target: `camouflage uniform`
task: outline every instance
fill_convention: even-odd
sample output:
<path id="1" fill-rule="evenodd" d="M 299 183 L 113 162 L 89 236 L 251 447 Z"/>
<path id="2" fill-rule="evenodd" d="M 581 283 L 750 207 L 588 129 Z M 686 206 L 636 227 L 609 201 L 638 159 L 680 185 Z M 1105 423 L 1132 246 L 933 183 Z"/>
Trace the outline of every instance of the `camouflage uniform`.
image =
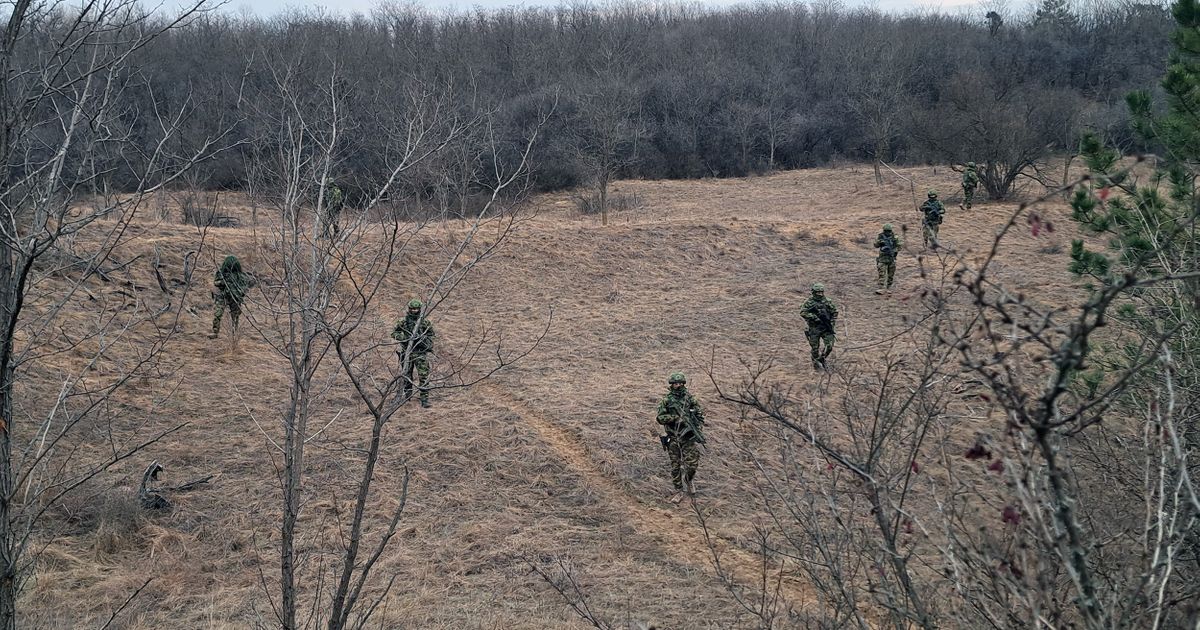
<path id="1" fill-rule="evenodd" d="M 406 400 L 411 396 L 414 379 L 417 383 L 421 407 L 430 407 L 428 396 L 428 380 L 430 373 L 430 365 L 426 355 L 433 351 L 434 329 L 430 321 L 421 317 L 422 301 L 415 299 L 410 301 L 406 318 L 397 322 L 390 336 L 402 345 L 396 352 L 400 357 L 404 382 L 404 396 Z M 409 362 L 404 361 L 407 352 Z M 415 370 L 416 379 L 412 378 Z"/>
<path id="2" fill-rule="evenodd" d="M 210 338 L 218 337 L 222 317 L 227 307 L 232 321 L 232 329 L 236 332 L 239 322 L 243 301 L 249 289 L 254 283 L 253 279 L 243 271 L 239 260 L 234 255 L 228 255 L 214 275 L 214 313 Z"/>
<path id="3" fill-rule="evenodd" d="M 964 196 L 963 207 L 968 210 L 972 207 L 975 191 L 979 184 L 979 179 L 974 162 L 968 162 L 962 177 L 962 185 Z"/>
<path id="4" fill-rule="evenodd" d="M 896 265 L 896 258 L 902 242 L 895 234 L 890 223 L 886 224 L 874 243 L 874 247 L 880 250 L 877 259 L 878 280 L 879 288 L 876 293 L 881 294 L 885 290 L 890 290 L 893 284 Z"/>
<path id="5" fill-rule="evenodd" d="M 939 229 L 944 217 L 945 211 L 943 204 L 937 198 L 937 193 L 934 191 L 929 191 L 928 198 L 926 202 L 922 205 L 920 209 L 923 214 L 923 239 L 924 245 L 927 249 L 931 243 L 937 243 Z"/>
<path id="6" fill-rule="evenodd" d="M 343 207 L 344 201 L 343 193 L 340 188 L 336 183 L 330 183 L 327 187 L 325 194 L 324 213 L 322 217 L 322 236 L 335 236 L 339 233 L 338 219 Z"/>
<path id="7" fill-rule="evenodd" d="M 665 447 L 670 457 L 672 482 L 676 490 L 694 493 L 693 481 L 700 459 L 699 445 L 706 442 L 703 434 L 704 416 L 701 406 L 686 389 L 686 380 L 682 373 L 676 372 L 671 375 L 669 382 L 671 388 L 658 405 L 656 421 L 666 429 L 667 440 Z"/>
<path id="8" fill-rule="evenodd" d="M 823 285 L 819 283 L 813 285 L 811 297 L 803 304 L 801 314 L 808 325 L 805 334 L 811 349 L 811 356 L 814 369 L 819 369 L 825 366 L 825 360 L 829 355 L 836 340 L 836 335 L 835 331 L 838 312 L 832 301 L 825 297 Z M 824 340 L 824 348 L 822 353 L 821 344 Z"/>

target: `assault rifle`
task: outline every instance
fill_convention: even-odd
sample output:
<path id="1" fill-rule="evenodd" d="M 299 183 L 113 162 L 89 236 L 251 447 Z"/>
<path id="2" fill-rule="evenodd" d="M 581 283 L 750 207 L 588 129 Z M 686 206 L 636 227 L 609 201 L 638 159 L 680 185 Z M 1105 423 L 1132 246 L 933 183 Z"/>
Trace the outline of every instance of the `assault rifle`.
<path id="1" fill-rule="evenodd" d="M 820 330 L 831 331 L 835 328 L 832 321 L 832 316 L 828 308 L 823 304 L 819 304 L 812 314 L 812 318 L 804 317 L 813 328 Z"/>
<path id="2" fill-rule="evenodd" d="M 695 423 L 692 409 L 681 409 L 677 415 L 679 419 L 676 424 L 678 434 L 691 434 L 692 440 L 700 444 L 705 444 L 706 440 L 699 426 Z"/>
<path id="3" fill-rule="evenodd" d="M 894 239 L 887 239 L 883 239 L 883 244 L 880 248 L 881 254 L 891 257 L 896 255 L 897 251 L 896 243 Z"/>

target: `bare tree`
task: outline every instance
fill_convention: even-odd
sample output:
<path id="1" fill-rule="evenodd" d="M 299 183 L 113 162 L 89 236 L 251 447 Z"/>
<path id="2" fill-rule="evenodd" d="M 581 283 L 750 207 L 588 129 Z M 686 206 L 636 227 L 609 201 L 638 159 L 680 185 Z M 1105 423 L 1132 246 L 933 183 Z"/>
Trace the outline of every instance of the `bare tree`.
<path id="1" fill-rule="evenodd" d="M 847 107 L 864 125 L 867 138 L 871 144 L 871 155 L 877 184 L 882 184 L 881 162 L 892 161 L 892 144 L 900 132 L 907 113 L 911 78 L 921 70 L 912 60 L 911 47 L 907 40 L 891 41 L 876 37 L 864 36 L 850 39 L 845 48 L 845 88 L 848 93 Z"/>
<path id="2" fill-rule="evenodd" d="M 372 588 L 372 571 L 395 534 L 407 500 L 407 470 L 383 531 L 369 536 L 366 530 L 385 430 L 410 400 L 405 393 L 415 338 L 398 348 L 388 337 L 390 327 L 377 312 L 396 275 L 406 270 L 426 301 L 420 318 L 432 316 L 471 270 L 490 257 L 518 223 L 521 194 L 527 183 L 529 153 L 545 116 L 536 121 L 523 145 L 513 148 L 497 143 L 489 111 L 464 116 L 453 108 L 451 97 L 414 78 L 405 89 L 406 98 L 390 119 L 374 121 L 384 149 L 377 160 L 387 168 L 371 175 L 362 186 L 371 192 L 360 206 L 347 209 L 337 234 L 322 233 L 315 217 L 323 216 L 324 189 L 345 150 L 343 137 L 357 101 L 349 95 L 368 86 L 346 86 L 336 58 L 314 70 L 303 67 L 304 54 L 283 49 L 265 57 L 270 80 L 262 95 L 262 112 L 280 112 L 265 129 L 284 129 L 284 135 L 260 137 L 262 161 L 254 169 L 264 177 L 253 187 L 277 208 L 279 221 L 265 248 L 276 254 L 271 266 L 280 274 L 258 294 L 263 313 L 253 320 L 262 337 L 291 368 L 292 380 L 287 406 L 281 413 L 282 439 L 271 442 L 281 455 L 280 478 L 282 496 L 279 603 L 274 609 L 282 628 L 323 625 L 331 629 L 362 628 L 390 591 L 395 576 L 388 577 L 380 590 Z M 370 421 L 369 436 L 356 451 L 361 468 L 352 480 L 331 487 L 334 502 L 350 501 L 349 518 L 342 525 L 336 561 L 303 571 L 305 556 L 297 547 L 298 521 L 307 497 L 317 491 L 306 485 L 306 447 L 332 439 L 322 434 L 340 417 L 324 401 L 324 393 L 339 385 L 349 387 Z M 465 137 L 482 138 L 471 159 L 459 155 L 449 163 L 473 165 L 469 172 L 455 171 L 470 184 L 485 186 L 487 201 L 456 224 L 431 223 L 427 212 L 411 223 L 385 207 L 395 204 L 408 172 L 452 146 L 462 152 Z M 432 390 L 467 386 L 520 358 L 527 350 L 512 353 L 484 334 L 430 381 Z M 430 266 L 404 270 L 399 263 L 415 255 L 417 241 L 441 224 L 446 232 Z M 492 364 L 475 373 L 479 350 L 491 346 Z M 324 77 L 314 90 L 308 76 Z M 305 597 L 312 602 L 304 619 Z M 323 427 L 312 430 L 319 417 Z"/>
<path id="3" fill-rule="evenodd" d="M 636 145 L 643 132 L 639 118 L 640 96 L 627 78 L 609 69 L 597 74 L 595 80 L 583 84 L 574 95 L 576 123 L 575 131 L 577 155 L 585 165 L 596 194 L 595 202 L 602 219 L 602 225 L 608 225 L 608 196 L 610 183 L 626 168 L 637 160 Z"/>
<path id="4" fill-rule="evenodd" d="M 179 154 L 174 139 L 199 103 L 190 94 L 169 110 L 158 102 L 138 115 L 154 120 L 151 133 L 138 137 L 130 102 L 148 92 L 150 83 L 133 65 L 134 56 L 168 31 L 181 27 L 205 9 L 203 0 L 195 2 L 168 19 L 156 19 L 131 0 L 104 0 L 69 9 L 59 3 L 19 0 L 11 4 L 0 39 L 0 471 L 0 628 L 17 627 L 17 603 L 36 556 L 29 548 L 47 511 L 72 490 L 178 428 L 158 429 L 133 438 L 114 434 L 110 423 L 119 392 L 138 376 L 151 373 L 174 331 L 183 296 L 166 296 L 160 300 L 140 297 L 137 282 L 125 276 L 132 261 L 115 261 L 115 251 L 131 239 L 127 231 L 146 196 L 173 182 L 197 162 L 225 148 L 223 130 Z M 96 326 L 69 334 L 59 326 L 61 310 L 96 281 L 125 284 L 126 304 L 104 302 Z M 30 370 L 63 347 L 88 358 L 63 378 L 54 396 L 27 400 L 18 393 Z M 88 371 L 108 361 L 115 344 L 136 335 L 142 341 L 138 359 L 101 378 Z M 86 441 L 71 443 L 72 431 L 85 422 L 107 428 L 108 444 L 99 447 Z M 123 168 L 133 179 L 118 195 L 113 183 Z M 142 143 L 147 135 L 157 139 L 148 146 Z"/>

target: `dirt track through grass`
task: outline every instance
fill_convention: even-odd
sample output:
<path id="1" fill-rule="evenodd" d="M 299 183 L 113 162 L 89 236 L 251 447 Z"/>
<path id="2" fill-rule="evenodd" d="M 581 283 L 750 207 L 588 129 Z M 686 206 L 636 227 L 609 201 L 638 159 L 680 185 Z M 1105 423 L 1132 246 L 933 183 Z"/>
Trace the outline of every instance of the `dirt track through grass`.
<path id="1" fill-rule="evenodd" d="M 485 381 L 475 390 L 497 406 L 517 415 L 573 470 L 582 476 L 590 487 L 604 502 L 620 512 L 637 531 L 652 540 L 676 562 L 704 571 L 712 571 L 712 553 L 692 509 L 685 502 L 672 507 L 658 507 L 645 505 L 623 490 L 619 483 L 601 472 L 583 443 L 559 422 L 506 394 L 494 383 Z M 739 589 L 745 590 L 762 581 L 762 558 L 720 541 L 715 533 L 710 531 L 714 547 L 719 555 L 722 568 Z M 811 589 L 795 580 L 785 580 L 783 588 L 787 600 L 795 605 L 811 600 Z M 696 498 L 699 509 L 703 509 L 704 497 Z"/>

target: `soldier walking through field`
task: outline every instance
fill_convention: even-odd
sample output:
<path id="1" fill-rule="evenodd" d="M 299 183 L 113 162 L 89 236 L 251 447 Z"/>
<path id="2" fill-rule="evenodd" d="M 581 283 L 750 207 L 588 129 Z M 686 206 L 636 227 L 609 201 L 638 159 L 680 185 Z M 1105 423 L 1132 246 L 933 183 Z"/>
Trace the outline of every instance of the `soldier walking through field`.
<path id="1" fill-rule="evenodd" d="M 902 242 L 893 232 L 893 227 L 891 223 L 883 225 L 882 231 L 877 237 L 873 246 L 878 249 L 877 266 L 879 288 L 874 292 L 881 295 L 886 291 L 890 292 L 894 279 L 896 264 L 896 258 Z"/>
<path id="2" fill-rule="evenodd" d="M 962 186 L 964 199 L 961 205 L 964 209 L 968 209 L 972 208 L 974 194 L 980 182 L 975 163 L 967 161 L 965 170 L 962 177 Z"/>
<path id="3" fill-rule="evenodd" d="M 929 248 L 931 243 L 935 246 L 938 244 L 938 233 L 945 213 L 945 209 L 943 205 L 938 199 L 938 193 L 934 190 L 929 190 L 926 200 L 920 209 L 923 214 L 922 225 L 923 223 L 923 240 L 925 248 Z"/>
<path id="4" fill-rule="evenodd" d="M 430 372 L 430 366 L 427 355 L 433 351 L 435 332 L 430 320 L 422 317 L 423 302 L 414 298 L 408 302 L 407 316 L 396 323 L 391 337 L 401 344 L 397 351 L 401 364 L 405 400 L 410 399 L 415 380 L 419 393 L 420 405 L 424 408 L 431 407 L 428 396 L 428 380 Z M 415 371 L 416 379 L 412 378 Z"/>
<path id="5" fill-rule="evenodd" d="M 824 285 L 820 282 L 812 285 L 812 295 L 802 306 L 801 315 L 808 325 L 805 334 L 811 349 L 811 356 L 814 369 L 821 369 L 826 367 L 826 360 L 829 355 L 836 340 L 836 324 L 838 313 L 836 306 L 824 295 Z M 822 340 L 825 344 L 822 350 Z"/>
<path id="6" fill-rule="evenodd" d="M 230 314 L 232 334 L 236 335 L 238 328 L 243 301 L 249 289 L 254 283 L 253 278 L 243 271 L 240 261 L 234 255 L 228 255 L 214 275 L 214 312 L 211 331 L 208 336 L 209 340 L 218 338 L 222 317 L 227 307 Z"/>
<path id="7" fill-rule="evenodd" d="M 675 491 L 670 499 L 672 503 L 680 503 L 684 494 L 695 496 L 694 478 L 700 459 L 699 445 L 704 444 L 706 440 L 703 434 L 704 416 L 701 406 L 687 390 L 685 375 L 681 372 L 673 372 L 668 379 L 669 391 L 658 404 L 656 421 L 665 428 L 666 435 L 660 439 L 670 458 L 672 481 Z"/>

